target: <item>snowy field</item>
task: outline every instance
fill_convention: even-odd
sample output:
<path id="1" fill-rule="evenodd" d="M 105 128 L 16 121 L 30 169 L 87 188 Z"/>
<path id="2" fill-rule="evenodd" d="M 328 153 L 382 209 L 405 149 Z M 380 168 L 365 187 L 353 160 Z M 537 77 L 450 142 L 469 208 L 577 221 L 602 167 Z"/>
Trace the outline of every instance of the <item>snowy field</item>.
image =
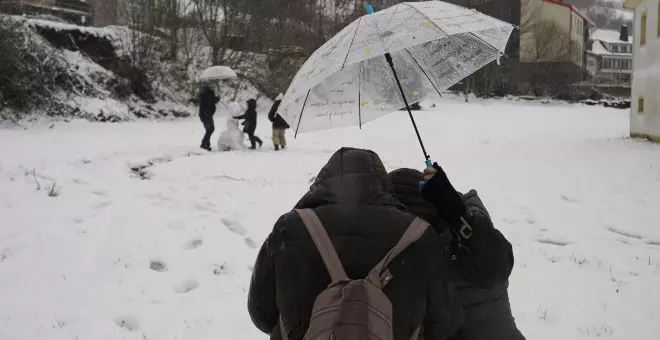
<path id="1" fill-rule="evenodd" d="M 279 215 L 291 209 L 329 156 L 341 146 L 369 147 L 380 154 L 390 171 L 398 167 L 422 167 L 423 159 L 406 114 L 401 111 L 369 124 L 361 131 L 356 128 L 310 133 L 298 137 L 285 152 L 274 153 L 270 142 L 256 152 L 202 153 L 197 149 L 202 132 L 198 120 L 113 124 L 59 123 L 20 130 L 0 130 L 0 340 L 170 340 L 267 339 L 253 328 L 246 310 L 246 295 L 255 254 Z M 497 225 L 514 245 L 516 260 L 510 291 L 516 322 L 529 339 L 654 339 L 660 330 L 660 146 L 628 138 L 628 111 L 579 106 L 492 101 L 465 104 L 455 99 L 440 103 L 437 109 L 416 114 L 431 155 L 444 166 L 459 190 L 478 189 Z M 261 116 L 258 136 L 270 137 L 269 123 Z M 216 126 L 224 128 L 223 118 L 216 117 Z"/>

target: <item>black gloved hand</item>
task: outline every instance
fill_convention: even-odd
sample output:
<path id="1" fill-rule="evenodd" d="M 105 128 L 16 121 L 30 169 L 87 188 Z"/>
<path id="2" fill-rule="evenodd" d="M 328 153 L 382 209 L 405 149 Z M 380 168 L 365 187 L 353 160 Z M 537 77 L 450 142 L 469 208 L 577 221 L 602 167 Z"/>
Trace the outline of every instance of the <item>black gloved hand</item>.
<path id="1" fill-rule="evenodd" d="M 450 227 L 460 228 L 462 224 L 461 218 L 465 217 L 467 213 L 467 209 L 460 194 L 453 187 L 443 169 L 435 162 L 432 168 L 428 168 L 424 171 L 426 183 L 422 187 L 421 191 L 424 198 L 434 205 L 435 209 L 442 218 L 449 223 Z"/>

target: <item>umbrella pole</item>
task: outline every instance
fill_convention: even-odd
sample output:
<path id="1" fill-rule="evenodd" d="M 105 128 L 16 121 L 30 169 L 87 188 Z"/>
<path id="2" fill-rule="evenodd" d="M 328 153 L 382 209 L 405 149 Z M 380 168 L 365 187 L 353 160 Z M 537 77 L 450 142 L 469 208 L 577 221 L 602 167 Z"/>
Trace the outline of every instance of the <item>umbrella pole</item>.
<path id="1" fill-rule="evenodd" d="M 411 111 L 410 107 L 399 79 L 393 64 L 393 60 L 390 53 L 386 53 L 385 56 L 386 59 L 391 68 L 398 86 L 410 118 L 412 123 L 419 142 L 425 157 L 427 167 L 428 166 L 432 166 L 431 161 L 429 156 L 426 150 L 420 134 L 417 126 Z"/>

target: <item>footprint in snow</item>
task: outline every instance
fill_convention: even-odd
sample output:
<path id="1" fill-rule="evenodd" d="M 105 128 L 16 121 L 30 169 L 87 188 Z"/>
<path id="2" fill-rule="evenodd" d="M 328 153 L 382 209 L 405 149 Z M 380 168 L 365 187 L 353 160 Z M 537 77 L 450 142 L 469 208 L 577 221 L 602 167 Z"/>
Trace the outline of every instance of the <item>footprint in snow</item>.
<path id="1" fill-rule="evenodd" d="M 235 234 L 240 235 L 238 236 L 243 236 L 247 235 L 247 231 L 242 226 L 239 222 L 226 219 L 221 219 L 222 223 L 224 224 L 226 228 Z"/>
<path id="2" fill-rule="evenodd" d="M 107 207 L 111 205 L 113 203 L 110 201 L 107 201 L 103 202 L 94 206 L 93 209 L 95 210 L 99 210 Z"/>
<path id="3" fill-rule="evenodd" d="M 258 248 L 258 246 L 255 242 L 255 241 L 248 237 L 245 237 L 244 240 L 246 244 L 249 248 L 254 249 Z"/>
<path id="4" fill-rule="evenodd" d="M 572 244 L 570 242 L 558 240 L 548 239 L 537 239 L 539 240 L 535 240 L 539 243 L 552 245 L 562 247 Z"/>
<path id="5" fill-rule="evenodd" d="M 227 265 L 224 263 L 219 265 L 218 264 L 214 264 L 213 267 L 213 274 L 217 276 L 217 275 L 221 275 L 227 273 L 228 271 Z"/>
<path id="6" fill-rule="evenodd" d="M 160 272 L 164 272 L 168 270 L 167 265 L 164 261 L 155 260 L 151 260 L 153 261 L 150 261 L 150 269 L 154 271 Z"/>
<path id="7" fill-rule="evenodd" d="M 107 193 L 104 192 L 99 190 L 95 190 L 91 192 L 93 193 L 91 194 L 97 195 L 95 196 L 107 197 Z"/>
<path id="8" fill-rule="evenodd" d="M 199 283 L 197 281 L 193 280 L 189 280 L 180 284 L 174 288 L 174 291 L 179 294 L 184 294 L 189 292 L 199 287 Z"/>
<path id="9" fill-rule="evenodd" d="M 117 318 L 114 321 L 116 325 L 129 331 L 134 332 L 139 330 L 140 329 L 140 325 L 139 321 L 135 318 L 130 316 L 125 316 Z"/>
<path id="10" fill-rule="evenodd" d="M 11 249 L 7 248 L 6 249 L 0 250 L 0 263 L 1 263 L 8 259 L 13 253 Z"/>
<path id="11" fill-rule="evenodd" d="M 579 203 L 580 201 L 576 199 L 569 197 L 565 195 L 561 195 L 561 199 L 567 202 L 574 203 Z"/>
<path id="12" fill-rule="evenodd" d="M 623 236 L 634 239 L 638 240 L 642 240 L 643 238 L 644 237 L 640 235 L 632 232 L 622 230 L 614 228 L 615 227 L 608 227 L 607 229 L 611 232 L 618 235 Z"/>
<path id="13" fill-rule="evenodd" d="M 198 248 L 203 244 L 203 240 L 199 239 L 194 239 L 190 241 L 189 241 L 184 244 L 183 248 L 189 250 L 193 250 Z"/>
<path id="14" fill-rule="evenodd" d="M 214 204 L 209 202 L 205 202 L 207 203 L 194 203 L 193 206 L 196 210 L 203 212 L 216 212 L 216 208 Z"/>

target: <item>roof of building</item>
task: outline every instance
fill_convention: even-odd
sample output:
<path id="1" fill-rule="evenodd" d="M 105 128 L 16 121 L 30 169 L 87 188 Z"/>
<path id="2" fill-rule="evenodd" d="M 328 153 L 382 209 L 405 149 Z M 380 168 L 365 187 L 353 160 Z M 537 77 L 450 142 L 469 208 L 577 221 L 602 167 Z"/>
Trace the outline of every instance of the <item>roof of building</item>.
<path id="1" fill-rule="evenodd" d="M 563 2 L 560 0 L 541 0 L 543 1 L 557 5 L 569 8 L 570 9 L 585 20 L 588 24 L 590 26 L 595 26 L 595 23 L 584 14 L 581 12 L 574 6 L 568 3 Z"/>
<path id="2" fill-rule="evenodd" d="M 633 36 L 629 36 L 627 41 L 620 41 L 620 31 L 607 29 L 597 29 L 590 35 L 589 40 L 596 40 L 601 41 L 606 43 L 629 44 L 633 44 Z"/>
<path id="3" fill-rule="evenodd" d="M 645 2 L 645 0 L 626 0 L 624 3 L 624 8 L 629 9 L 634 9 L 638 7 L 641 4 Z"/>
<path id="4" fill-rule="evenodd" d="M 617 53 L 609 51 L 603 44 L 601 41 L 596 40 L 595 42 L 594 40 L 591 50 L 587 52 L 589 53 L 601 56 L 613 56 L 628 57 L 632 57 L 632 53 Z"/>

